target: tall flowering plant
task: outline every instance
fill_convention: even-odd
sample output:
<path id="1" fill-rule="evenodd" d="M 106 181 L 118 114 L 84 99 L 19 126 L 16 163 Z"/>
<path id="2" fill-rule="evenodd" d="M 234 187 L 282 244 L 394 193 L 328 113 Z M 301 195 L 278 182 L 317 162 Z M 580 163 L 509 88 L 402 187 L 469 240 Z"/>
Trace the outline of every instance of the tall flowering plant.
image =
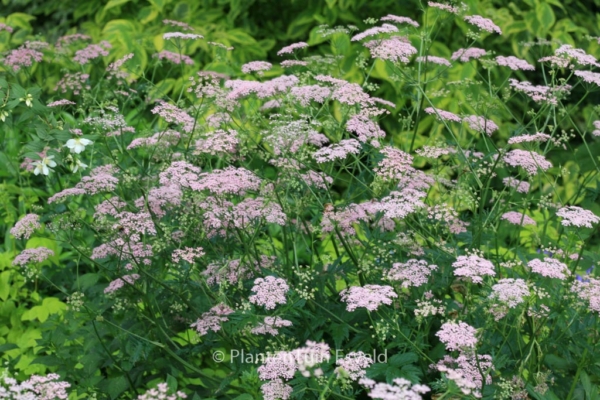
<path id="1" fill-rule="evenodd" d="M 158 62 L 173 63 L 173 90 L 152 85 L 152 76 L 137 68 L 132 53 L 109 65 L 105 73 L 119 89 L 74 72 L 57 88 L 74 87 L 87 95 L 53 99 L 42 108 L 50 134 L 33 140 L 22 166 L 53 192 L 11 229 L 18 247 L 29 237 L 52 235 L 66 254 L 59 262 L 45 263 L 55 252 L 43 247 L 22 249 L 12 263 L 32 280 L 62 294 L 69 310 L 51 319 L 39 342 L 41 362 L 83 391 L 113 398 L 149 398 L 169 395 L 175 398 L 349 399 L 364 396 L 377 399 L 460 398 L 572 398 L 578 390 L 592 391 L 600 372 L 596 364 L 600 285 L 593 272 L 581 272 L 598 262 L 598 207 L 588 200 L 598 175 L 595 113 L 584 117 L 563 105 L 563 100 L 582 91 L 582 101 L 595 89 L 597 60 L 579 48 L 539 43 L 526 57 L 496 56 L 477 46 L 504 32 L 491 20 L 445 4 L 429 2 L 421 22 L 390 14 L 360 33 L 353 27 L 320 30 L 321 37 L 330 40 L 336 55 L 303 56 L 310 46 L 302 41 L 279 50 L 280 65 L 258 60 L 222 71 L 195 71 L 185 57 L 190 42 L 203 40 L 201 34 L 174 32 L 163 35 L 170 48 L 157 55 Z M 463 46 L 446 58 L 429 45 L 446 23 L 470 27 Z M 16 50 L 2 61 L 17 77 L 44 55 Z M 574 162 L 592 163 L 578 179 L 569 180 L 569 163 L 552 158 L 563 149 L 578 146 Z M 76 51 L 73 61 L 84 65 L 109 53 L 113 46 L 100 42 Z M 398 94 L 382 99 L 377 92 L 382 69 L 386 71 Z M 454 69 L 474 72 L 473 80 L 449 81 Z M 6 93 L 17 84 L 0 82 Z"/>

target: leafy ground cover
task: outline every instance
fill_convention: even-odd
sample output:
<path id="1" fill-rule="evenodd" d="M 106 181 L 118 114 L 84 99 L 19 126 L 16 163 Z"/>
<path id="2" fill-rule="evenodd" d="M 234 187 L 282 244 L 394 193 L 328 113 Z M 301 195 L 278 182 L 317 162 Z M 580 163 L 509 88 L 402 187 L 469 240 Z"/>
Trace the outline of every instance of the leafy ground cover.
<path id="1" fill-rule="evenodd" d="M 511 35 L 492 20 L 469 12 L 465 7 L 430 2 L 419 7 L 419 20 L 397 15 L 365 20 L 362 30 L 353 25 L 316 28 L 305 42 L 290 43 L 276 51 L 277 63 L 262 53 L 248 61 L 248 48 L 237 49 L 182 21 L 167 19 L 143 32 L 152 45 L 132 40 L 136 22 L 113 19 L 103 27 L 104 41 L 76 32 L 51 41 L 35 40 L 18 13 L 0 25 L 4 54 L 0 90 L 3 149 L 5 222 L 9 227 L 1 259 L 0 347 L 6 364 L 2 386 L 16 398 L 113 398 L 274 399 L 416 399 L 420 398 L 591 399 L 598 397 L 598 323 L 600 282 L 597 278 L 600 116 L 594 102 L 600 79 L 598 59 L 581 48 L 597 49 L 598 37 L 582 36 L 580 45 L 543 40 L 522 43 L 515 55 L 489 52 L 484 44 Z M 543 30 L 557 22 L 552 9 L 535 2 L 533 13 L 543 26 L 525 26 L 511 34 Z M 439 44 L 445 34 L 458 40 Z"/>

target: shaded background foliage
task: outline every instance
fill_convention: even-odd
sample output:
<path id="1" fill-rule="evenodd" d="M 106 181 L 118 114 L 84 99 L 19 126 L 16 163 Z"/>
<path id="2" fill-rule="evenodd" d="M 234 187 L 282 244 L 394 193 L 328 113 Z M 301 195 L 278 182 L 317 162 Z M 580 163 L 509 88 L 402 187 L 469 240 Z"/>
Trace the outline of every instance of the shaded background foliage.
<path id="1" fill-rule="evenodd" d="M 329 46 L 317 33 L 320 26 L 354 25 L 361 30 L 369 26 L 363 20 L 393 14 L 410 17 L 422 23 L 421 4 L 417 1 L 379 0 L 332 0 L 318 1 L 235 0 L 173 1 L 169 0 L 51 1 L 17 1 L 3 0 L 0 21 L 16 28 L 9 47 L 14 47 L 37 36 L 53 43 L 62 35 L 78 32 L 90 35 L 94 44 L 106 39 L 114 47 L 106 63 L 135 52 L 135 59 L 144 69 L 151 61 L 151 56 L 165 47 L 162 35 L 166 30 L 162 19 L 180 20 L 192 26 L 207 40 L 186 46 L 186 51 L 198 64 L 187 68 L 216 70 L 235 76 L 243 62 L 257 60 L 282 61 L 275 53 L 283 46 L 302 40 L 311 44 L 309 54 L 322 54 L 320 46 Z M 8 231 L 24 210 L 49 195 L 42 177 L 24 181 L 17 164 L 25 138 L 0 132 L 0 180 L 0 231 L 4 236 L 0 259 L 0 352 L 11 357 L 22 357 L 15 367 L 26 374 L 44 371 L 57 360 L 43 359 L 33 364 L 42 331 L 55 329 L 48 317 L 64 310 L 65 304 L 57 298 L 59 293 L 52 287 L 33 288 L 21 281 L 13 280 L 10 263 L 15 252 Z M 600 0 L 583 2 L 572 0 L 477 1 L 468 0 L 469 13 L 491 18 L 504 32 L 502 36 L 491 35 L 477 45 L 502 55 L 512 55 L 533 61 L 548 54 L 540 54 L 540 48 L 523 45 L 541 39 L 558 41 L 565 44 L 588 43 L 582 48 L 589 54 L 598 55 L 600 46 L 596 40 L 583 40 L 587 35 L 598 36 L 600 29 L 598 15 Z M 443 35 L 431 44 L 435 54 L 448 57 L 460 47 L 466 47 L 465 34 L 469 28 L 461 21 L 446 28 Z M 376 62 L 371 75 L 380 86 L 374 95 L 390 100 L 397 97 L 398 88 L 384 62 Z M 412 133 L 401 122 L 406 105 L 404 99 L 398 102 L 396 111 L 381 122 L 394 141 L 408 140 Z M 347 78 L 354 81 L 363 80 L 362 72 L 351 63 L 359 61 L 363 45 L 335 36 L 336 48 L 342 49 L 349 60 Z M 53 88 L 62 74 L 57 66 L 43 63 L 33 68 L 37 82 L 43 82 L 42 89 L 48 97 L 54 95 Z M 600 187 L 577 196 L 574 183 L 562 181 L 559 188 L 567 198 L 575 196 L 577 203 L 600 214 L 596 203 Z M 580 162 L 563 165 L 563 153 L 556 151 L 549 155 L 554 164 L 571 170 L 570 180 L 582 180 L 582 174 L 595 167 L 589 157 L 582 157 Z M 468 90 L 460 89 L 435 104 L 440 108 L 457 113 L 462 102 L 468 101 Z M 597 93 L 590 96 L 576 123 L 583 129 L 599 99 Z M 91 377 L 96 368 L 103 367 L 104 355 L 91 349 L 84 367 Z M 453 81 L 476 79 L 477 71 L 468 64 L 449 73 Z M 166 77 L 156 84 L 168 93 L 177 93 L 185 82 Z M 427 137 L 435 135 L 430 121 L 419 125 L 416 146 L 422 145 Z M 209 40 L 236 47 L 228 57 L 219 56 L 218 49 L 205 45 Z M 54 263 L 66 262 L 74 254 L 61 254 L 57 244 L 48 239 L 44 246 L 55 249 Z M 125 351 L 140 358 L 148 349 L 138 343 Z M 0 52 L 9 48 L 7 32 L 0 32 Z M 574 140 L 564 154 L 581 152 L 581 144 Z M 575 105 L 581 96 L 575 91 L 566 101 Z M 77 330 L 76 321 L 68 321 L 64 331 Z M 524 115 L 524 106 L 511 110 L 517 115 Z M 591 149 L 593 154 L 600 154 L 600 146 L 597 142 Z M 506 129 L 498 139 L 506 140 L 511 134 Z M 121 381 L 109 381 L 107 385 L 127 385 Z M 530 80 L 520 72 L 517 77 L 522 80 Z M 96 281 L 82 282 L 91 288 Z M 507 115 L 500 115 L 498 120 L 506 120 Z M 62 340 L 67 344 L 71 339 L 65 336 Z M 274 75 L 283 71 L 276 67 Z M 430 90 L 444 89 L 433 86 Z"/>

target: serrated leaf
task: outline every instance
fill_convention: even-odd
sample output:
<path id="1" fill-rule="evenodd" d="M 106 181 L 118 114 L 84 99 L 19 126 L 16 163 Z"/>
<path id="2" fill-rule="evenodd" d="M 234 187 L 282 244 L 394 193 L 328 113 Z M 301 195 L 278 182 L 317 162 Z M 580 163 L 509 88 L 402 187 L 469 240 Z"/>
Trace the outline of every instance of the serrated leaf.
<path id="1" fill-rule="evenodd" d="M 414 363 L 414 362 L 418 361 L 418 357 L 415 353 L 412 352 L 397 354 L 389 358 L 389 364 L 397 367 L 401 367 L 405 365 Z"/>
<path id="2" fill-rule="evenodd" d="M 106 382 L 107 391 L 113 400 L 117 398 L 129 387 L 127 380 L 124 376 L 119 376 L 119 377 L 108 379 Z"/>
<path id="3" fill-rule="evenodd" d="M 397 378 L 402 376 L 401 370 L 398 368 L 393 366 L 389 366 L 386 371 L 385 374 L 386 380 L 388 383 L 392 383 L 393 379 Z"/>
<path id="4" fill-rule="evenodd" d="M 347 325 L 345 324 L 332 324 L 331 327 L 332 337 L 336 346 L 336 348 L 342 348 L 342 345 L 343 341 L 349 338 L 349 329 Z"/>
<path id="5" fill-rule="evenodd" d="M 389 366 L 386 364 L 381 363 L 377 363 L 372 365 L 366 370 L 367 374 L 367 377 L 374 379 L 381 377 L 385 374 Z"/>

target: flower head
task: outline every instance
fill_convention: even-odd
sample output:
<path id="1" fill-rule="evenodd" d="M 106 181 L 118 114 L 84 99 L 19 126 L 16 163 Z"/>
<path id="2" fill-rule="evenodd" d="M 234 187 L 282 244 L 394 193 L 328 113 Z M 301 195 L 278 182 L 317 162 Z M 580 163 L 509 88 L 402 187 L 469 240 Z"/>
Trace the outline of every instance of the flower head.
<path id="1" fill-rule="evenodd" d="M 78 154 L 84 151 L 86 146 L 90 145 L 93 143 L 91 140 L 83 138 L 75 138 L 73 139 L 69 139 L 65 145 L 64 147 L 68 147 L 69 148 L 71 152 Z"/>
<path id="2" fill-rule="evenodd" d="M 50 171 L 53 171 L 49 168 L 53 168 L 57 165 L 55 161 L 53 161 L 54 155 L 44 157 L 41 161 L 36 161 L 33 163 L 34 169 L 33 171 L 35 175 L 39 175 L 41 173 L 44 175 L 48 175 Z"/>

